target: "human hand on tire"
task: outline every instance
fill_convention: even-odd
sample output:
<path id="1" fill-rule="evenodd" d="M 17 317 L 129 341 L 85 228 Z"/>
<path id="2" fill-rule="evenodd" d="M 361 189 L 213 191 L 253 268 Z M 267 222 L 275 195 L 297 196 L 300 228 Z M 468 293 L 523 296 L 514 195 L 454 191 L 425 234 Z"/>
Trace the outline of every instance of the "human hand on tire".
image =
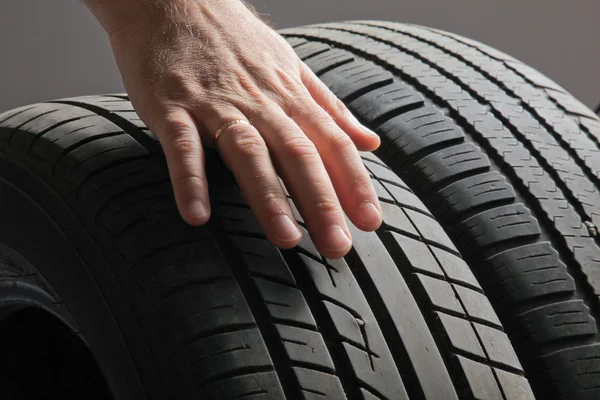
<path id="1" fill-rule="evenodd" d="M 277 175 L 281 176 L 291 196 L 305 221 L 312 240 L 323 255 L 332 258 L 343 257 L 351 248 L 351 235 L 345 222 L 343 210 L 358 228 L 371 232 L 381 225 L 381 211 L 376 193 L 357 150 L 374 151 L 380 144 L 379 137 L 360 124 L 345 107 L 296 55 L 284 39 L 262 21 L 239 0 L 212 1 L 208 0 L 84 0 L 108 33 L 123 80 L 133 106 L 140 117 L 157 136 L 166 155 L 178 209 L 185 221 L 193 225 L 202 225 L 210 218 L 210 208 L 202 145 L 214 146 L 234 175 L 268 239 L 279 248 L 291 248 L 299 242 L 301 235 Z M 252 124 L 235 124 L 225 129 L 215 142 L 214 133 L 232 120 L 250 120 Z"/>

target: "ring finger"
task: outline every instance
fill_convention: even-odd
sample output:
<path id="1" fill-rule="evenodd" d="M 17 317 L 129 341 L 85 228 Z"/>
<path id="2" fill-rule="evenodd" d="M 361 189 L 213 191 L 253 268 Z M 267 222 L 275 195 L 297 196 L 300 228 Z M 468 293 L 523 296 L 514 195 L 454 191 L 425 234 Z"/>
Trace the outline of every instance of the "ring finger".
<path id="1" fill-rule="evenodd" d="M 232 108 L 212 113 L 208 123 L 205 122 L 208 131 L 212 133 L 224 127 L 213 146 L 217 148 L 223 160 L 234 175 L 268 239 L 275 245 L 282 248 L 292 248 L 300 241 L 302 235 L 293 215 L 287 198 L 271 160 L 267 146 L 263 138 L 253 125 L 239 123 L 227 126 L 229 122 L 237 120 L 247 121 L 247 117 L 239 111 Z"/>

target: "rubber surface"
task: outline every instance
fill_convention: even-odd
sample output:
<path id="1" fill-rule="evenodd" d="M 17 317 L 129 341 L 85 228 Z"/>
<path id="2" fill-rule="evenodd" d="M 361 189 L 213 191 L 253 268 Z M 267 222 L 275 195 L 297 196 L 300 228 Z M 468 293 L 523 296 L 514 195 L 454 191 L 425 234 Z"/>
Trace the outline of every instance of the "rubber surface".
<path id="1" fill-rule="evenodd" d="M 600 339 L 598 332 L 600 281 L 600 121 L 597 116 L 559 86 L 531 68 L 496 50 L 457 35 L 412 25 L 374 21 L 354 21 L 350 23 L 322 24 L 282 31 L 299 55 L 363 122 L 382 136 L 382 145 L 375 153 L 386 165 L 390 166 L 425 203 L 464 256 L 490 299 L 515 347 L 536 395 L 540 399 L 600 399 Z"/>
<path id="2" fill-rule="evenodd" d="M 108 305 L 139 378 L 138 398 L 175 399 L 444 399 L 527 399 L 534 398 L 516 355 L 481 287 L 443 230 L 420 201 L 397 176 L 374 155 L 363 152 L 364 162 L 371 174 L 384 208 L 384 225 L 375 233 L 366 233 L 353 228 L 354 248 L 344 260 L 322 259 L 304 230 L 304 239 L 298 247 L 282 252 L 269 244 L 231 175 L 213 150 L 207 148 L 207 169 L 213 214 L 208 224 L 196 228 L 186 225 L 177 213 L 164 156 L 153 134 L 145 128 L 123 95 L 67 99 L 20 108 L 0 115 L 0 159 L 9 166 L 26 170 L 30 176 L 8 174 L 8 167 L 0 171 L 0 176 L 28 194 L 28 188 L 43 186 L 61 200 L 62 206 L 38 201 L 70 246 L 77 248 L 83 260 L 99 259 L 105 262 L 86 264 L 100 291 L 79 291 L 73 273 L 65 269 L 59 278 L 47 276 L 50 287 L 69 280 L 75 282 L 57 295 L 64 300 L 76 292 L 82 301 L 64 302 L 67 310 L 89 297 Z M 98 359 L 116 398 L 130 398 L 115 373 L 101 361 L 111 349 L 101 343 L 102 326 L 91 332 L 80 329 Z M 16 216 L 25 205 L 3 210 Z M 70 211 L 70 217 L 57 213 L 60 206 Z M 84 234 L 75 230 L 77 224 L 85 228 Z"/>

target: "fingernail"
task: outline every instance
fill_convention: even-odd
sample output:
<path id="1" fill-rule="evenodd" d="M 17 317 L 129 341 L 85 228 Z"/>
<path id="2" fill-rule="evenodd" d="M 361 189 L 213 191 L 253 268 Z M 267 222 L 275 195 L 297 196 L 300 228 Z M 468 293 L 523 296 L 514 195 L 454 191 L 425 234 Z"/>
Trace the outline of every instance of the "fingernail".
<path id="1" fill-rule="evenodd" d="M 366 133 L 372 136 L 379 138 L 379 135 L 373 131 L 363 125 L 361 125 L 362 130 Z"/>
<path id="2" fill-rule="evenodd" d="M 365 126 L 349 111 L 348 112 L 348 113 L 354 124 L 360 127 L 363 131 L 369 135 L 377 137 L 379 137 L 380 136 Z"/>
<path id="3" fill-rule="evenodd" d="M 273 219 L 272 223 L 275 234 L 278 238 L 284 241 L 292 241 L 296 239 L 301 236 L 301 232 L 287 215 L 279 215 Z"/>
<path id="4" fill-rule="evenodd" d="M 202 201 L 199 200 L 195 200 L 191 202 L 189 206 L 188 211 L 191 217 L 196 220 L 201 220 L 205 219 L 208 213 L 208 210 Z"/>
<path id="5" fill-rule="evenodd" d="M 380 212 L 374 204 L 370 201 L 365 201 L 359 210 L 359 219 L 364 226 L 369 227 L 375 227 L 381 225 L 382 216 Z"/>
<path id="6" fill-rule="evenodd" d="M 351 241 L 341 227 L 337 226 L 334 226 L 325 234 L 324 241 L 325 242 L 324 246 L 327 250 L 336 251 L 340 251 L 346 248 L 351 245 Z"/>

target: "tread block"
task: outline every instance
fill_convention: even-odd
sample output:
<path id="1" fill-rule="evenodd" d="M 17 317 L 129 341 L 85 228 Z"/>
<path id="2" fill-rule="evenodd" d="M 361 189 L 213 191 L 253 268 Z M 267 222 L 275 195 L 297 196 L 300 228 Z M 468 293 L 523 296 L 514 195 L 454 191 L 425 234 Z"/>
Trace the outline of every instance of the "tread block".
<path id="1" fill-rule="evenodd" d="M 120 133 L 113 135 L 107 132 L 108 137 L 102 137 L 103 133 L 99 135 L 100 138 L 79 146 L 74 149 L 69 151 L 69 157 L 61 157 L 59 161 L 55 164 L 56 173 L 60 174 L 75 183 L 81 183 L 91 173 L 110 164 L 129 157 L 139 157 L 148 154 L 146 150 L 136 141 L 128 135 Z"/>
<path id="2" fill-rule="evenodd" d="M 178 373 L 187 384 L 194 383 L 200 383 L 205 380 L 231 373 L 232 371 L 252 368 L 269 367 L 271 363 L 262 337 L 258 329 L 253 328 L 211 336 L 193 342 L 173 354 L 174 364 L 179 366 Z"/>
<path id="3" fill-rule="evenodd" d="M 305 43 L 307 43 L 307 41 L 306 39 L 298 38 L 286 38 L 286 40 L 291 46 L 295 48 Z"/>
<path id="4" fill-rule="evenodd" d="M 466 143 L 459 145 L 445 148 L 434 153 L 430 154 L 416 162 L 409 168 L 415 176 L 411 179 L 414 183 L 414 187 L 418 186 L 420 191 L 426 193 L 434 189 L 439 190 L 445 181 L 458 175 L 470 173 L 476 173 L 480 171 L 489 169 L 490 166 L 488 158 L 480 151 L 478 147 L 471 143 Z"/>
<path id="5" fill-rule="evenodd" d="M 336 49 L 333 49 L 325 53 L 322 53 L 310 59 L 313 72 L 318 75 L 330 70 L 338 66 L 350 64 L 354 61 L 354 57 L 350 53 Z"/>
<path id="6" fill-rule="evenodd" d="M 458 355 L 458 359 L 462 368 L 465 372 L 471 390 L 473 394 L 473 398 L 477 400 L 506 400 L 499 388 L 491 368 L 488 366 L 464 357 Z"/>
<path id="7" fill-rule="evenodd" d="M 339 333 L 343 348 L 356 374 L 358 380 L 378 389 L 385 396 L 392 396 L 392 390 L 404 391 L 402 380 L 393 359 L 380 327 L 362 291 L 356 291 L 352 289 L 359 286 L 344 259 L 327 259 L 326 265 L 300 254 L 302 260 L 318 291 L 322 297 L 322 301 L 333 324 L 335 331 Z M 360 332 L 362 343 L 344 339 L 357 337 Z M 340 312 L 326 303 L 332 304 L 343 309 L 346 313 Z M 369 237 L 376 238 L 371 233 Z M 356 231 L 352 231 L 353 238 Z M 329 310 L 336 312 L 330 314 Z M 358 324 L 359 330 L 355 330 Z M 360 242 L 359 238 L 354 240 Z"/>
<path id="8" fill-rule="evenodd" d="M 444 272 L 426 244 L 420 241 L 392 232 L 393 238 L 398 245 L 414 270 L 427 272 L 440 277 L 444 277 Z"/>
<path id="9" fill-rule="evenodd" d="M 466 263 L 463 259 L 453 254 L 441 249 L 433 248 L 431 250 L 447 276 L 451 279 L 458 282 L 478 288 L 480 288 L 479 283 Z"/>
<path id="10" fill-rule="evenodd" d="M 385 225 L 393 228 L 410 234 L 415 236 L 419 236 L 419 234 L 415 228 L 412 223 L 402 209 L 394 205 L 388 204 L 390 203 L 380 202 L 381 208 L 384 215 L 386 216 L 385 221 Z"/>
<path id="11" fill-rule="evenodd" d="M 353 107 L 349 103 L 349 107 L 356 109 L 356 114 L 358 118 L 369 122 L 369 125 L 375 126 L 378 121 L 384 121 L 389 118 L 403 113 L 415 107 L 422 107 L 424 103 L 423 97 L 406 86 L 396 82 L 390 82 L 391 84 L 366 92 L 354 101 L 360 103 L 370 103 L 372 106 L 368 108 L 364 107 Z"/>
<path id="12" fill-rule="evenodd" d="M 101 204 L 105 204 L 110 199 L 124 192 L 126 193 L 133 187 L 138 187 L 151 186 L 158 181 L 168 181 L 169 177 L 167 169 L 148 159 L 132 159 L 118 161 L 113 165 L 94 172 L 86 178 L 79 188 L 79 192 L 81 196 L 86 202 L 91 203 L 96 201 Z M 128 173 L 124 173 L 123 168 L 127 168 Z"/>
<path id="13" fill-rule="evenodd" d="M 387 181 L 397 185 L 408 190 L 408 188 L 400 179 L 397 174 L 387 167 L 380 164 L 365 160 L 364 164 L 368 171 L 372 173 L 377 179 Z"/>
<path id="14" fill-rule="evenodd" d="M 499 202 L 514 201 L 515 197 L 515 193 L 513 187 L 507 183 L 506 179 L 496 171 L 492 171 L 485 173 L 467 177 L 444 187 L 435 195 L 437 202 L 432 202 L 431 206 L 443 220 L 454 218 L 463 213 L 475 208 L 482 207 Z"/>
<path id="15" fill-rule="evenodd" d="M 411 210 L 405 210 L 406 214 L 424 239 L 437 243 L 447 248 L 458 252 L 452 242 L 442 228 L 433 218 Z"/>
<path id="16" fill-rule="evenodd" d="M 408 190 L 401 187 L 397 185 L 386 182 L 381 182 L 382 186 L 386 188 L 393 197 L 395 201 L 398 205 L 402 207 L 406 207 L 416 209 L 428 215 L 430 215 L 429 211 L 418 197 Z"/>
<path id="17" fill-rule="evenodd" d="M 507 399 L 531 400 L 535 400 L 535 397 L 529 384 L 526 378 L 500 369 L 494 368 L 494 372 L 497 376 L 503 391 Z"/>
<path id="18" fill-rule="evenodd" d="M 589 118 L 598 118 L 598 116 L 594 113 L 586 106 L 574 97 L 563 91 L 558 91 L 553 88 L 547 88 L 546 93 L 553 99 L 563 108 L 568 112 L 574 114 Z"/>
<path id="19" fill-rule="evenodd" d="M 247 208 L 234 207 L 230 206 L 221 206 L 217 205 L 212 209 L 219 214 L 219 226 L 225 231 L 230 233 L 243 232 L 253 234 L 264 235 L 262 228 L 258 222 L 252 210 Z"/>
<path id="20" fill-rule="evenodd" d="M 566 348 L 541 357 L 533 361 L 534 369 L 533 377 L 539 379 L 540 373 L 545 379 L 545 385 L 540 387 L 535 388 L 537 397 L 546 398 L 553 396 L 558 399 L 563 400 L 573 399 L 592 400 L 600 398 L 600 386 L 598 383 L 600 352 L 600 344 L 595 343 L 591 345 L 585 345 L 577 347 Z M 566 390 L 562 383 L 565 380 L 573 383 L 571 390 Z M 571 365 L 569 369 L 562 368 L 564 364 Z"/>
<path id="21" fill-rule="evenodd" d="M 474 251 L 481 251 L 484 247 L 510 239 L 518 237 L 536 237 L 540 235 L 540 230 L 538 225 L 528 209 L 524 205 L 520 204 L 512 204 L 487 210 L 466 219 L 459 226 L 453 230 L 454 236 L 456 241 L 465 248 L 470 248 Z"/>
<path id="22" fill-rule="evenodd" d="M 194 336 L 210 335 L 213 331 L 234 329 L 239 326 L 250 326 L 255 323 L 244 297 L 236 281 L 218 281 L 213 284 L 205 284 L 202 290 L 198 290 L 197 286 L 182 289 L 155 305 L 147 316 L 148 326 L 157 326 L 163 340 L 171 347 L 181 345 Z M 212 321 L 208 325 L 206 321 Z"/>
<path id="23" fill-rule="evenodd" d="M 231 378 L 223 379 L 203 387 L 201 394 L 207 398 L 222 399 L 264 400 L 279 399 L 286 398 L 277 375 L 273 370 L 269 372 L 256 372 L 251 374 L 235 376 Z M 198 399 L 198 394 L 194 393 L 184 399 L 187 400 Z"/>
<path id="24" fill-rule="evenodd" d="M 524 313 L 515 318 L 515 323 L 520 326 L 525 336 L 529 336 L 535 343 L 542 344 L 551 342 L 555 340 L 565 339 L 578 336 L 594 336 L 597 332 L 595 320 L 590 314 L 589 309 L 581 300 L 571 300 L 558 303 L 547 304 Z"/>
<path id="25" fill-rule="evenodd" d="M 15 129 L 27 126 L 31 127 L 36 120 L 44 120 L 51 117 L 52 114 L 60 112 L 64 107 L 63 105 L 54 103 L 41 103 L 34 106 L 26 106 L 20 109 L 14 110 L 8 112 L 9 116 L 4 119 L 1 124 L 3 128 L 10 128 L 2 131 L 7 133 L 0 136 L 0 142 L 4 142 L 13 134 Z"/>
<path id="26" fill-rule="evenodd" d="M 481 293 L 468 288 L 456 285 L 453 285 L 467 314 L 471 317 L 480 319 L 501 327 L 501 323 L 496 315 L 491 304 L 486 296 Z"/>
<path id="27" fill-rule="evenodd" d="M 465 137 L 462 130 L 432 106 L 424 106 L 424 107 L 395 116 L 383 122 L 378 130 L 384 133 L 382 143 L 382 149 L 389 152 L 389 157 L 397 159 L 397 164 L 400 168 L 404 164 L 413 163 L 428 152 L 429 147 L 455 144 Z M 359 103 L 362 98 L 355 101 Z M 378 149 L 378 153 L 382 151 Z"/>
<path id="28" fill-rule="evenodd" d="M 176 209 L 176 204 L 173 197 L 172 188 L 170 181 L 156 182 L 156 180 L 144 187 L 144 184 L 131 186 L 123 193 L 118 194 L 105 203 L 97 213 L 95 218 L 98 223 L 104 227 L 112 231 L 114 234 L 119 235 L 130 226 L 133 221 L 139 220 L 147 218 L 152 219 L 154 214 L 169 213 Z"/>
<path id="29" fill-rule="evenodd" d="M 313 326 L 317 325 L 308 308 L 306 301 L 301 291 L 295 288 L 287 286 L 260 278 L 253 278 L 269 311 L 272 318 L 279 321 L 290 321 Z"/>
<path id="30" fill-rule="evenodd" d="M 296 286 L 296 282 L 292 274 L 286 265 L 279 251 L 272 245 L 268 241 L 256 238 L 235 236 L 230 237 L 239 253 L 244 260 L 246 267 L 251 274 L 252 273 L 273 278 L 282 282 L 290 286 Z"/>
<path id="31" fill-rule="evenodd" d="M 306 41 L 302 44 L 296 46 L 294 50 L 298 56 L 303 60 L 307 59 L 326 52 L 331 50 L 331 47 L 325 44 L 316 42 L 306 42 Z"/>
<path id="32" fill-rule="evenodd" d="M 452 311 L 457 313 L 464 314 L 464 310 L 457 298 L 457 297 L 451 285 L 445 281 L 420 274 L 417 274 L 418 278 L 429 297 L 432 304 L 437 307 L 446 310 Z"/>
<path id="33" fill-rule="evenodd" d="M 313 364 L 328 369 L 333 373 L 335 368 L 324 341 L 320 333 L 288 325 L 276 324 L 276 328 L 285 347 L 288 356 L 292 362 L 300 362 L 306 364 Z"/>
<path id="34" fill-rule="evenodd" d="M 366 344 L 359 323 L 364 325 L 364 320 L 354 316 L 347 310 L 339 306 L 328 301 L 323 301 L 324 304 L 328 310 L 338 334 L 345 340 L 358 344 L 366 349 Z"/>
<path id="35" fill-rule="evenodd" d="M 140 129 L 147 129 L 147 127 L 145 123 L 139 118 L 138 114 L 134 111 L 126 111 L 122 112 L 114 112 L 114 114 L 122 118 L 127 120 L 132 123 L 137 127 Z"/>
<path id="36" fill-rule="evenodd" d="M 442 323 L 445 331 L 453 347 L 473 355 L 480 358 L 485 358 L 485 355 L 483 351 L 473 328 L 469 321 L 462 319 L 440 312 L 436 312 L 436 314 Z"/>
<path id="37" fill-rule="evenodd" d="M 303 395 L 305 400 L 318 399 L 318 400 L 325 399 L 344 400 L 347 398 L 343 395 L 344 391 L 339 380 L 336 376 L 313 370 L 311 370 L 306 368 L 294 367 L 294 371 L 299 381 L 301 387 L 304 391 Z"/>
<path id="38" fill-rule="evenodd" d="M 330 89 L 341 99 L 348 103 L 354 97 L 360 96 L 361 94 L 374 89 L 388 85 L 393 82 L 393 77 L 390 72 L 383 70 L 374 70 L 367 65 L 353 61 L 341 66 L 339 62 L 333 65 L 330 63 L 329 70 L 321 79 L 328 75 Z M 316 65 L 315 73 L 319 74 L 323 73 L 319 69 L 319 63 L 315 62 L 311 62 L 311 66 Z M 341 54 L 338 58 L 343 59 Z"/>
<path id="39" fill-rule="evenodd" d="M 150 256 L 158 249 L 165 249 L 165 248 L 195 241 L 212 240 L 209 232 L 206 226 L 194 227 L 185 225 L 177 210 L 169 209 L 160 214 L 155 214 L 147 217 L 140 220 L 136 220 L 121 233 L 116 244 L 115 248 L 119 250 L 128 262 L 135 262 L 146 257 Z M 178 225 L 179 229 L 173 229 Z"/>
<path id="40" fill-rule="evenodd" d="M 33 119 L 18 128 L 22 131 L 13 136 L 11 140 L 11 147 L 16 148 L 21 148 L 25 149 L 29 147 L 34 140 L 38 140 L 40 136 L 43 136 L 61 126 L 67 123 L 97 117 L 97 115 L 87 110 L 82 109 L 66 105 L 60 105 L 61 107 L 54 112 L 44 115 L 40 118 Z"/>
<path id="41" fill-rule="evenodd" d="M 215 282 L 234 279 L 232 273 L 227 267 L 219 252 L 218 247 L 213 243 L 200 243 L 187 243 L 177 247 L 175 251 L 165 251 L 156 253 L 150 258 L 141 260 L 131 268 L 130 275 L 137 284 L 141 287 L 152 303 L 161 302 L 165 293 L 172 293 L 183 288 L 197 286 L 199 290 L 204 288 L 203 283 Z"/>
<path id="42" fill-rule="evenodd" d="M 501 283 L 496 289 L 492 288 L 496 297 L 502 299 L 497 306 L 502 309 L 514 307 L 522 303 L 536 298 L 553 294 L 571 294 L 575 289 L 574 280 L 568 273 L 563 263 L 559 260 L 557 252 L 546 241 L 513 248 L 495 255 L 487 260 L 497 278 Z M 485 273 L 482 277 L 482 283 L 485 279 Z"/>
<path id="43" fill-rule="evenodd" d="M 478 335 L 481 339 L 485 350 L 488 355 L 490 360 L 503 364 L 515 369 L 522 370 L 521 365 L 507 335 L 503 332 L 497 329 L 482 325 L 478 323 L 474 323 L 474 325 Z"/>
<path id="44" fill-rule="evenodd" d="M 372 178 L 372 183 L 375 189 L 377 195 L 380 200 L 385 200 L 389 201 L 394 202 L 395 200 L 385 188 L 378 180 L 373 180 Z"/>

